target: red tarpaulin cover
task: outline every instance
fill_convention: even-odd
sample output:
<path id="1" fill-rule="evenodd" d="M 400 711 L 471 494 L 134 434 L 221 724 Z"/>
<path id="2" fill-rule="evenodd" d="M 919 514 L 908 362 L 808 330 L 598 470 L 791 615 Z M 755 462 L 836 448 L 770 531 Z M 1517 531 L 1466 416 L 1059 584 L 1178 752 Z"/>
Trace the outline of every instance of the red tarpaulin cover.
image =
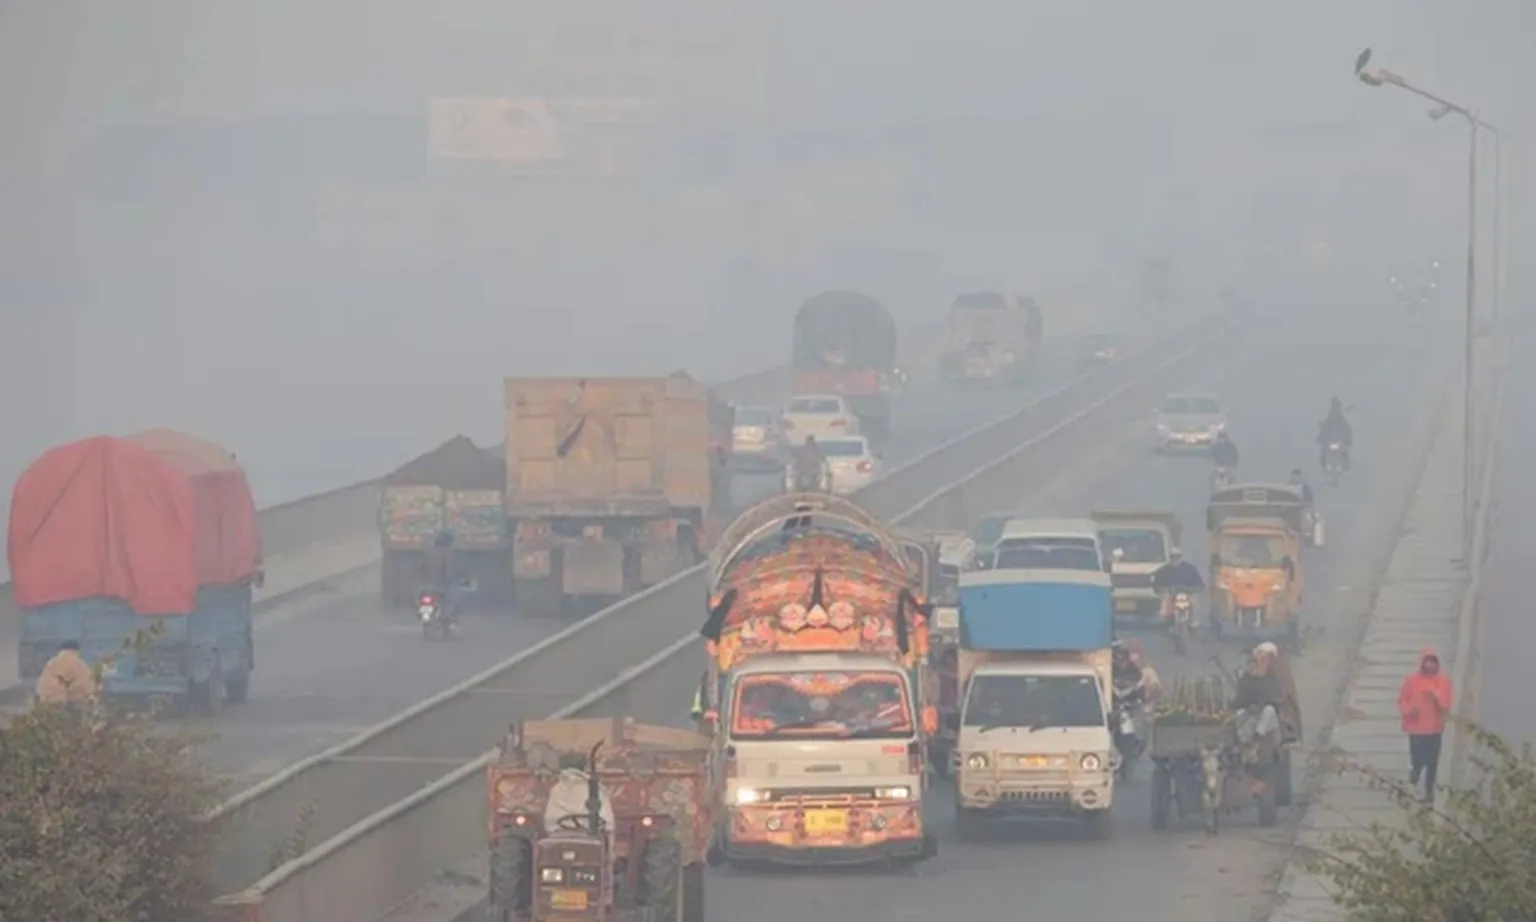
<path id="1" fill-rule="evenodd" d="M 22 609 L 93 597 L 119 598 L 140 614 L 174 614 L 192 611 L 198 586 L 234 585 L 248 580 L 261 565 L 261 545 L 254 503 L 243 469 L 231 454 L 218 445 L 162 428 L 122 438 L 96 437 L 60 446 L 45 453 L 22 474 L 13 491 L 9 527 L 9 559 L 15 601 Z"/>

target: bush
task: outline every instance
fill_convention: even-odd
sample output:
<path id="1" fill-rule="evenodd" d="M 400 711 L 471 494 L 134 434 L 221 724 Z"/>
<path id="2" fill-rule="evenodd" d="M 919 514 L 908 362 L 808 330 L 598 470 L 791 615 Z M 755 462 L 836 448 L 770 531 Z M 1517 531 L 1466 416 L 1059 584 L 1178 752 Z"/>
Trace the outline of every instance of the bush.
<path id="1" fill-rule="evenodd" d="M 1332 836 L 1325 850 L 1310 855 L 1306 864 L 1332 882 L 1353 922 L 1509 922 L 1536 919 L 1536 758 L 1529 744 L 1519 749 L 1475 724 L 1464 723 L 1461 730 L 1475 746 L 1471 761 L 1475 783 L 1465 788 L 1444 787 L 1437 794 L 1438 805 L 1425 804 L 1413 789 L 1358 766 L 1345 769 L 1363 773 L 1373 787 L 1384 792 L 1402 812 L 1401 822 Z"/>
<path id="2" fill-rule="evenodd" d="M 219 830 L 203 818 L 218 803 L 222 785 L 193 760 L 194 737 L 159 733 L 149 717 L 114 714 L 94 705 L 36 707 L 0 729 L 0 919 L 45 922 L 189 922 L 205 918 L 214 890 L 211 867 Z"/>

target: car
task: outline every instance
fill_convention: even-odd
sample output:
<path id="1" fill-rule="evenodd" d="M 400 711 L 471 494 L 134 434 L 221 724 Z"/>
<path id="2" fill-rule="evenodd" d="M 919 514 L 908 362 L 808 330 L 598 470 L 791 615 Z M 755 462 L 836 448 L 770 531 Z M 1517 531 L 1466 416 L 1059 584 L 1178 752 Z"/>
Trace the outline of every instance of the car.
<path id="1" fill-rule="evenodd" d="M 1099 333 L 1091 336 L 1086 340 L 1083 352 L 1079 359 L 1080 368 L 1094 367 L 1107 364 L 1119 358 L 1124 352 L 1121 338 L 1113 334 Z"/>
<path id="2" fill-rule="evenodd" d="M 865 487 L 879 476 L 881 468 L 880 459 L 873 454 L 866 438 L 861 435 L 843 438 L 818 439 L 818 444 L 827 461 L 831 477 L 831 492 L 838 494 L 849 494 Z"/>
<path id="3" fill-rule="evenodd" d="M 1227 416 L 1219 400 L 1213 395 L 1205 393 L 1183 393 L 1168 395 L 1155 412 L 1155 449 L 1160 452 L 1188 451 L 1192 450 L 1207 451 L 1220 433 L 1227 429 Z"/>
<path id="4" fill-rule="evenodd" d="M 732 460 L 743 467 L 752 466 L 779 467 L 785 462 L 786 447 L 778 413 L 767 407 L 743 406 L 735 408 L 732 438 Z"/>
<path id="5" fill-rule="evenodd" d="M 985 556 L 994 550 L 1009 523 L 1017 519 L 1028 518 L 1037 513 L 1021 510 L 1006 510 L 990 513 L 982 517 L 971 530 L 969 536 L 974 544 L 972 556 L 973 560 Z"/>
<path id="6" fill-rule="evenodd" d="M 977 558 L 978 568 L 992 570 L 1015 569 L 1067 569 L 1110 573 L 1110 562 L 1104 552 L 1097 523 L 1086 518 L 1016 518 L 1009 521 L 992 551 Z"/>
<path id="7" fill-rule="evenodd" d="M 781 417 L 782 430 L 791 448 L 801 446 L 808 437 L 813 437 L 819 442 L 827 438 L 841 438 L 861 434 L 858 420 L 842 397 L 837 395 L 804 395 L 793 398 Z"/>

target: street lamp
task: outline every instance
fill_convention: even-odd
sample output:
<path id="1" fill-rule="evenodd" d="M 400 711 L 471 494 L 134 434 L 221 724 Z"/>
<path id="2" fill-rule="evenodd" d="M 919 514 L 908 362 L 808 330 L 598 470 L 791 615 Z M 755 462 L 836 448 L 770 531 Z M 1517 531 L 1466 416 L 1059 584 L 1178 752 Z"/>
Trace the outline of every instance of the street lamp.
<path id="1" fill-rule="evenodd" d="M 1356 57 L 1355 74 L 1361 82 L 1373 87 L 1389 85 L 1408 91 L 1435 104 L 1429 116 L 1436 120 L 1453 113 L 1466 118 L 1469 128 L 1468 223 L 1466 262 L 1466 294 L 1463 369 L 1462 495 L 1462 528 L 1463 560 L 1470 568 L 1473 541 L 1472 532 L 1474 518 L 1473 483 L 1474 478 L 1473 399 L 1475 368 L 1474 350 L 1476 334 L 1476 278 L 1475 263 L 1477 216 L 1478 129 L 1486 127 L 1498 134 L 1491 126 L 1481 122 L 1473 111 L 1413 85 L 1400 75 L 1381 67 L 1369 67 L 1373 52 L 1367 47 Z"/>

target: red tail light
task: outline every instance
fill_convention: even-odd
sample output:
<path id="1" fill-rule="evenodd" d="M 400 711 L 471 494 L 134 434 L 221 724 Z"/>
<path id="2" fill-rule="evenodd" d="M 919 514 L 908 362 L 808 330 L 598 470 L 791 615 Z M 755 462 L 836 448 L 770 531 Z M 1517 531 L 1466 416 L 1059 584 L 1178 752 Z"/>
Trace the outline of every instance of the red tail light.
<path id="1" fill-rule="evenodd" d="M 857 466 L 857 471 L 860 473 L 870 473 L 872 469 L 872 463 L 868 460 L 861 460 Z"/>
<path id="2" fill-rule="evenodd" d="M 843 428 L 845 425 L 845 421 L 841 418 L 835 418 L 829 422 L 829 426 L 833 428 Z"/>
<path id="3" fill-rule="evenodd" d="M 421 604 L 432 604 L 434 600 L 432 596 L 428 595 L 423 595 L 420 600 Z"/>
<path id="4" fill-rule="evenodd" d="M 923 748 L 921 742 L 915 741 L 908 745 L 907 749 L 908 759 L 908 773 L 915 775 L 921 773 L 923 769 Z"/>

